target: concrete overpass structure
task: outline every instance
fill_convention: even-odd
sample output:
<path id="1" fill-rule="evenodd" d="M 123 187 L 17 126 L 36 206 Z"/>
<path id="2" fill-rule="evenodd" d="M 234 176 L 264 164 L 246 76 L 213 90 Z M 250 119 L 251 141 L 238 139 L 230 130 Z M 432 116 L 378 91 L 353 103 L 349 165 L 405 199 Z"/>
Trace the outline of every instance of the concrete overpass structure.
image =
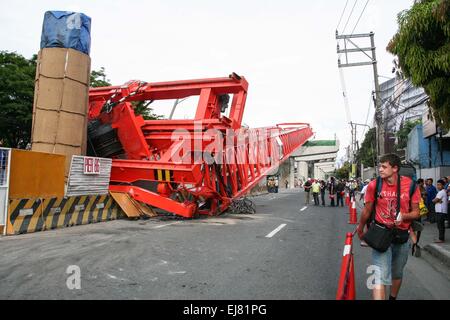
<path id="1" fill-rule="evenodd" d="M 298 181 L 305 181 L 307 178 L 326 179 L 334 172 L 336 159 L 339 148 L 339 140 L 313 140 L 308 142 L 295 151 L 287 161 L 281 165 L 278 171 L 280 175 L 280 187 L 284 187 L 284 183 L 287 179 L 289 183 L 289 188 L 294 188 L 298 183 Z"/>

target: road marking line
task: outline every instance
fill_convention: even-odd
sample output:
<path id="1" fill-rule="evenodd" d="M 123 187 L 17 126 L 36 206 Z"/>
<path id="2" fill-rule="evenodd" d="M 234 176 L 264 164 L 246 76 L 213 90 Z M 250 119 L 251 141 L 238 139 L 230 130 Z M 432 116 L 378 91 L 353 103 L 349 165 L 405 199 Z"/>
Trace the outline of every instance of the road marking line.
<path id="1" fill-rule="evenodd" d="M 305 206 L 301 209 L 299 210 L 302 211 L 303 211 L 307 209 L 307 206 Z"/>
<path id="2" fill-rule="evenodd" d="M 186 274 L 186 271 L 169 271 L 168 273 L 169 275 L 180 274 Z"/>
<path id="3" fill-rule="evenodd" d="M 274 230 L 267 235 L 266 234 L 266 238 L 270 238 L 272 237 L 278 232 L 286 226 L 288 224 L 282 224 L 279 226 Z"/>
<path id="4" fill-rule="evenodd" d="M 154 229 L 161 228 L 172 225 L 180 223 L 181 222 L 173 222 L 175 223 L 164 224 L 166 225 L 161 225 L 154 227 Z"/>

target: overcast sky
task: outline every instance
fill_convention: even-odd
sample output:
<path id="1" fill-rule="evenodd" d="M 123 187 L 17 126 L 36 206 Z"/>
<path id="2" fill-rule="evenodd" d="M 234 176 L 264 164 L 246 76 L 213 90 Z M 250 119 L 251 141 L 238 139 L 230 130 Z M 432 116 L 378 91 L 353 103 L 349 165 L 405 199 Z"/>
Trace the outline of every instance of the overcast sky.
<path id="1" fill-rule="evenodd" d="M 114 84 L 121 84 L 133 78 L 150 82 L 227 76 L 233 71 L 245 77 L 250 84 L 243 122 L 252 127 L 268 126 L 283 122 L 309 122 L 316 134 L 316 139 L 333 139 L 336 134 L 341 144 L 341 154 L 352 138 L 345 110 L 337 62 L 335 31 L 346 2 L 347 7 L 339 27 L 339 33 L 351 33 L 367 0 L 356 0 L 352 15 L 347 21 L 355 0 L 290 0 L 265 1 L 259 0 L 197 1 L 129 1 L 115 0 L 77 1 L 53 0 L 27 1 L 19 0 L 9 1 L 1 0 L 0 20 L 0 50 L 14 51 L 28 58 L 39 51 L 42 23 L 45 11 L 56 10 L 81 12 L 91 17 L 91 49 L 92 69 L 105 67 L 108 78 Z M 397 13 L 412 6 L 412 0 L 370 0 L 354 32 L 359 33 L 374 32 L 377 49 L 378 67 L 381 83 L 391 76 L 393 55 L 386 52 L 385 47 L 397 30 Z M 351 121 L 364 124 L 369 110 L 368 124 L 372 124 L 374 105 L 369 106 L 373 84 L 372 66 L 343 69 L 350 107 Z M 174 117 L 183 118 L 194 113 L 196 100 L 189 98 L 180 105 Z M 154 102 L 157 113 L 169 115 L 170 104 Z M 363 127 L 358 127 L 357 139 L 363 136 Z M 369 42 L 359 41 L 358 45 L 369 46 Z M 365 57 L 355 56 L 353 61 L 359 61 Z"/>

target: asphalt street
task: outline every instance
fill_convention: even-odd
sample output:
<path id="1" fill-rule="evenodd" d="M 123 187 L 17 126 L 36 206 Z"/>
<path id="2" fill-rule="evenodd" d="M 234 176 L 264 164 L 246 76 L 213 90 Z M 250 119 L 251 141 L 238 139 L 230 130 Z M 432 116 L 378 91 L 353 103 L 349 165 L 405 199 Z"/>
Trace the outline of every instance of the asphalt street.
<path id="1" fill-rule="evenodd" d="M 315 207 L 312 203 L 305 207 L 303 192 L 294 190 L 275 194 L 268 194 L 252 198 L 256 205 L 256 214 L 250 215 L 225 214 L 218 217 L 193 220 L 155 219 L 135 221 L 121 220 L 24 235 L 0 238 L 0 299 L 227 299 L 287 299 L 335 299 L 346 232 L 352 232 L 356 226 L 348 224 L 348 208 Z M 450 280 L 422 259 L 410 256 L 405 272 L 404 283 L 398 299 L 448 299 L 450 295 Z M 361 247 L 356 239 L 354 249 L 355 259 L 356 299 L 370 299 L 371 295 L 365 283 L 370 275 L 366 273 L 370 260 L 370 249 Z M 80 288 L 69 289 L 68 285 L 73 269 L 75 265 L 80 271 Z"/>

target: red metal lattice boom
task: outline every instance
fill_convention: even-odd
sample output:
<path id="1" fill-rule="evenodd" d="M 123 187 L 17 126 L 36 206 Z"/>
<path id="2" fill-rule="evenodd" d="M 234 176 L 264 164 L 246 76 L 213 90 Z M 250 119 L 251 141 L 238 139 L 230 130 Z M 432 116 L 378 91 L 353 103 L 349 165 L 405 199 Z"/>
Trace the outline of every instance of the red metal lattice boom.
<path id="1" fill-rule="evenodd" d="M 245 194 L 259 182 L 271 170 L 289 157 L 292 152 L 307 141 L 313 134 L 308 124 L 300 123 L 286 123 L 271 127 L 252 129 L 241 126 L 245 106 L 248 84 L 245 78 L 232 73 L 228 78 L 219 78 L 153 83 L 131 81 L 122 86 L 91 88 L 89 99 L 89 120 L 98 119 L 104 124 L 110 124 L 115 130 L 122 146 L 125 159 L 113 159 L 110 190 L 114 191 L 125 192 L 137 200 L 184 217 L 193 217 L 199 214 L 215 215 L 226 210 L 232 200 Z M 131 102 L 186 98 L 190 96 L 199 96 L 195 118 L 190 120 L 145 120 L 140 116 L 135 115 Z M 232 95 L 229 116 L 223 111 L 228 107 L 229 95 Z"/>

